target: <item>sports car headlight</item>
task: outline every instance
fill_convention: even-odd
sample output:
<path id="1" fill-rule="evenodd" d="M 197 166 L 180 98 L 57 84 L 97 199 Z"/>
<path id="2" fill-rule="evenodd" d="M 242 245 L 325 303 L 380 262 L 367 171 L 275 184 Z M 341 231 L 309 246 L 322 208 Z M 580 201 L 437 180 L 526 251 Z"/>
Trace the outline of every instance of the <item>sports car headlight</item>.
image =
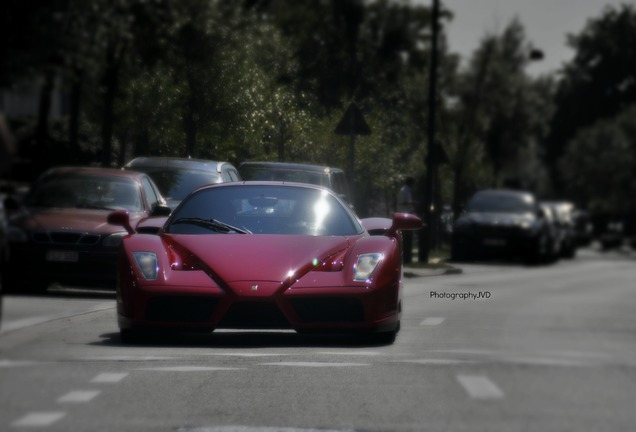
<path id="1" fill-rule="evenodd" d="M 157 255 L 152 252 L 132 252 L 137 266 L 146 280 L 156 280 L 158 275 Z"/>
<path id="2" fill-rule="evenodd" d="M 382 259 L 383 261 L 384 255 L 380 253 L 369 253 L 359 255 L 356 262 L 354 266 L 354 281 L 361 282 L 367 281 L 379 263 Z"/>
<path id="3" fill-rule="evenodd" d="M 114 233 L 107 236 L 103 241 L 103 246 L 106 247 L 119 247 L 122 241 L 122 238 L 127 235 L 127 232 L 117 232 L 119 233 Z"/>

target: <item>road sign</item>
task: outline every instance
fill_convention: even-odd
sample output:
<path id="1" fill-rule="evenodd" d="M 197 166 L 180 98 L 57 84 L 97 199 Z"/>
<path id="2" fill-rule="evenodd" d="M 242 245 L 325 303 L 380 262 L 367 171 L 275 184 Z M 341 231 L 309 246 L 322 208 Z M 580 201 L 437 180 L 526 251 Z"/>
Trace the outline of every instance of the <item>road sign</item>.
<path id="1" fill-rule="evenodd" d="M 364 118 L 361 111 L 353 101 L 347 109 L 344 115 L 336 127 L 334 132 L 339 135 L 371 135 L 371 130 Z"/>

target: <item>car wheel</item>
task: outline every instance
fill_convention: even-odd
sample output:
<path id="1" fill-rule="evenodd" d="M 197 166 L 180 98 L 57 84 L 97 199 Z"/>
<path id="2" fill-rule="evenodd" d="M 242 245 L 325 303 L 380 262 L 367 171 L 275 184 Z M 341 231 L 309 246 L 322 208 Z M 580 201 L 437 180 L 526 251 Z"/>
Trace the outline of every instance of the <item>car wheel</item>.
<path id="1" fill-rule="evenodd" d="M 40 294 L 45 292 L 50 284 L 48 280 L 37 278 L 25 281 L 23 277 L 14 271 L 7 265 L 2 271 L 1 274 L 3 290 L 8 293 L 17 293 Z"/>
<path id="2" fill-rule="evenodd" d="M 533 247 L 526 255 L 526 262 L 533 265 L 542 263 L 548 261 L 550 257 L 550 251 L 549 238 L 545 233 L 541 233 L 537 238 L 534 243 Z"/>
<path id="3" fill-rule="evenodd" d="M 143 332 L 137 329 L 128 328 L 126 329 L 120 329 L 120 338 L 123 343 L 128 344 L 136 344 L 145 342 L 147 339 L 147 335 Z"/>
<path id="4" fill-rule="evenodd" d="M 466 244 L 458 239 L 454 239 L 451 244 L 451 260 L 454 261 L 460 262 L 469 260 L 469 255 L 466 248 Z"/>
<path id="5" fill-rule="evenodd" d="M 393 330 L 395 331 L 382 332 L 370 335 L 372 343 L 382 345 L 390 345 L 394 343 L 397 337 L 398 330 Z"/>

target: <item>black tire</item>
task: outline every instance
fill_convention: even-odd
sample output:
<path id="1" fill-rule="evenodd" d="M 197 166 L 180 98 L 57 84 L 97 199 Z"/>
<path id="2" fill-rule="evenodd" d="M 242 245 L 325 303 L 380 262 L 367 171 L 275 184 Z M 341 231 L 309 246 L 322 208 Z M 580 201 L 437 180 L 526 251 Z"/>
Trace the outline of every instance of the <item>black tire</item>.
<path id="1" fill-rule="evenodd" d="M 138 329 L 128 328 L 126 329 L 120 329 L 120 340 L 125 344 L 138 344 L 146 342 L 148 339 L 148 335 Z"/>
<path id="2" fill-rule="evenodd" d="M 383 332 L 375 334 L 372 337 L 372 341 L 377 344 L 382 345 L 392 345 L 395 341 L 396 340 L 398 331 L 391 331 L 389 332 Z"/>
<path id="3" fill-rule="evenodd" d="M 41 294 L 45 292 L 50 284 L 50 281 L 39 278 L 35 278 L 25 281 L 23 277 L 11 269 L 11 267 L 7 265 L 2 271 L 2 285 L 4 293 L 33 294 Z"/>
<path id="4" fill-rule="evenodd" d="M 470 257 L 468 252 L 466 248 L 465 242 L 463 242 L 458 239 L 453 239 L 451 246 L 451 261 L 458 262 L 468 261 Z"/>

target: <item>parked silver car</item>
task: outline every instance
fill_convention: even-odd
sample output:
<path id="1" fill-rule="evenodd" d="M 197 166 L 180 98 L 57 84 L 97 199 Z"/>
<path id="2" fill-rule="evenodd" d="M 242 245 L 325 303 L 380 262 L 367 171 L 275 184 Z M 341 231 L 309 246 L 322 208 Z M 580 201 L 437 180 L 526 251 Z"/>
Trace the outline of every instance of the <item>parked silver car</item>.
<path id="1" fill-rule="evenodd" d="M 210 184 L 241 181 L 241 177 L 236 167 L 229 162 L 187 158 L 161 157 L 137 157 L 126 164 L 123 168 L 147 173 L 156 183 L 171 209 L 176 208 L 181 201 L 192 191 L 202 186 Z"/>
<path id="2" fill-rule="evenodd" d="M 334 167 L 308 164 L 279 162 L 244 162 L 239 165 L 239 172 L 244 180 L 283 181 L 313 184 L 329 188 L 351 205 L 353 201 L 345 173 L 342 169 Z"/>

